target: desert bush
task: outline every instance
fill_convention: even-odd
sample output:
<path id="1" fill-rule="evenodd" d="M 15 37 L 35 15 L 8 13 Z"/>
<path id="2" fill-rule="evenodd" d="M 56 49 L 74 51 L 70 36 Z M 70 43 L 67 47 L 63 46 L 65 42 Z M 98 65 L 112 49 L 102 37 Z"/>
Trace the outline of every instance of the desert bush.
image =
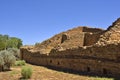
<path id="1" fill-rule="evenodd" d="M 25 79 L 29 79 L 32 75 L 32 68 L 27 66 L 23 66 L 25 67 L 22 67 L 21 74 L 24 80 Z"/>
<path id="2" fill-rule="evenodd" d="M 4 61 L 3 57 L 0 56 L 0 66 L 3 66 L 4 65 Z"/>
<path id="3" fill-rule="evenodd" d="M 6 50 L 13 54 L 16 58 L 16 60 L 20 60 L 20 50 L 16 48 L 9 48 Z"/>
<path id="4" fill-rule="evenodd" d="M 2 66 L 3 68 L 4 62 L 4 61 L 2 57 L 0 55 L 0 71 L 3 71 Z"/>
<path id="5" fill-rule="evenodd" d="M 15 66 L 24 66 L 25 65 L 25 61 L 24 60 L 20 60 L 15 62 Z"/>
<path id="6" fill-rule="evenodd" d="M 2 51 L 0 51 L 0 56 L 3 58 L 0 58 L 2 60 L 0 61 L 3 66 L 3 70 L 9 70 L 11 65 L 15 63 L 16 59 L 14 55 L 6 50 Z"/>

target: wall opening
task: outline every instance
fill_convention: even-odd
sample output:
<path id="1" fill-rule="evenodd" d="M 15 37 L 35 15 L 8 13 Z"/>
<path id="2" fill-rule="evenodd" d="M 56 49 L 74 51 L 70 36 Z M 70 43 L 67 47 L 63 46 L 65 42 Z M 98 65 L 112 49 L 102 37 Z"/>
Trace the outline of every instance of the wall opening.
<path id="1" fill-rule="evenodd" d="M 87 67 L 87 72 L 90 72 L 90 67 Z"/>
<path id="2" fill-rule="evenodd" d="M 61 43 L 62 43 L 68 39 L 68 38 L 67 34 L 63 34 L 62 36 Z"/>
<path id="3" fill-rule="evenodd" d="M 90 53 L 93 53 L 92 49 L 91 51 L 90 49 Z"/>
<path id="4" fill-rule="evenodd" d="M 58 62 L 57 65 L 60 65 L 60 62 Z"/>
<path id="5" fill-rule="evenodd" d="M 52 60 L 50 60 L 50 63 L 52 63 Z"/>
<path id="6" fill-rule="evenodd" d="M 117 56 L 117 61 L 120 61 L 120 56 Z"/>
<path id="7" fill-rule="evenodd" d="M 103 69 L 103 74 L 107 74 L 108 73 L 106 69 L 104 67 Z"/>

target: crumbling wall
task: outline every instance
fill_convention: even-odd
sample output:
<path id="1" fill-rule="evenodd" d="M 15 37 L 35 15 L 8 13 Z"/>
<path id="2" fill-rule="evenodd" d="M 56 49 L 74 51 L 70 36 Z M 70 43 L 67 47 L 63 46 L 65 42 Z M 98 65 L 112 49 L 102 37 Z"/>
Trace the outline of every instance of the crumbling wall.
<path id="1" fill-rule="evenodd" d="M 104 30 L 97 28 L 93 28 L 83 27 L 82 31 L 83 29 L 83 32 L 88 32 L 95 33 L 98 32 L 96 33 L 101 32 Z"/>
<path id="2" fill-rule="evenodd" d="M 120 44 L 114 45 L 116 44 L 108 44 L 110 45 L 102 46 L 98 46 L 84 47 L 80 47 L 72 49 L 67 49 L 63 51 L 55 51 L 54 54 L 51 50 L 51 53 L 49 55 L 41 54 L 38 52 L 32 52 L 26 49 L 22 48 L 21 47 L 22 57 L 23 55 L 22 59 L 23 59 L 27 62 L 38 65 L 49 66 L 51 66 L 64 69 L 68 69 L 76 71 L 81 71 L 91 73 L 101 74 L 104 75 L 119 76 L 120 74 L 120 72 L 118 71 L 120 68 L 120 62 L 119 64 L 120 58 L 119 60 L 120 56 Z"/>
<path id="3" fill-rule="evenodd" d="M 97 44 L 97 42 L 99 39 L 102 32 L 98 33 L 85 33 L 84 41 L 84 45 L 82 46 L 87 46 L 94 45 L 96 42 Z"/>
<path id="4" fill-rule="evenodd" d="M 52 66 L 57 68 L 68 69 L 76 71 L 81 71 L 90 73 L 94 73 L 98 74 L 114 76 L 119 76 L 120 74 L 120 33 L 120 18 L 112 24 L 106 31 L 101 30 L 101 29 L 82 27 L 75 28 L 66 32 L 61 33 L 45 41 L 39 45 L 34 49 L 24 48 L 24 47 L 20 49 L 21 51 L 21 58 L 25 60 L 27 62 L 38 65 L 48 66 Z M 46 50 L 48 54 L 42 54 L 42 49 L 44 49 L 43 52 L 45 52 Z M 49 50 L 47 51 L 47 49 L 49 46 Z M 63 34 L 67 34 L 68 35 L 63 35 Z"/>
<path id="5" fill-rule="evenodd" d="M 60 32 L 62 33 L 56 35 L 49 39 L 44 41 L 41 43 L 36 44 L 33 49 L 34 50 L 38 50 L 42 52 L 43 53 L 49 53 L 52 48 L 62 48 L 66 49 L 67 48 L 71 48 L 79 46 L 82 46 L 91 45 L 96 42 L 96 41 L 95 37 L 99 37 L 95 35 L 97 35 L 97 33 L 98 33 L 102 31 L 103 31 L 103 30 L 95 28 L 90 28 L 81 26 L 81 27 L 74 28 L 70 30 L 64 32 Z M 89 35 L 90 33 L 94 35 Z M 95 40 L 90 40 L 93 38 Z M 88 32 L 88 36 L 87 34 Z"/>
<path id="6" fill-rule="evenodd" d="M 109 25 L 108 29 L 100 36 L 100 39 L 98 41 L 98 45 L 102 45 L 111 44 L 120 43 L 120 18 L 119 18 L 114 22 L 113 23 L 110 27 Z"/>
<path id="7" fill-rule="evenodd" d="M 47 65 L 46 60 L 47 56 L 45 54 L 41 54 L 38 52 L 32 52 L 26 49 L 22 48 L 21 49 L 21 59 L 22 59 L 29 63 L 37 65 Z"/>
<path id="8" fill-rule="evenodd" d="M 67 35 L 70 37 L 61 44 L 59 46 L 65 49 L 68 48 L 77 47 L 79 44 L 79 46 L 83 46 L 84 42 L 84 35 L 86 34 L 82 33 L 73 33 L 75 34 Z"/>
<path id="9" fill-rule="evenodd" d="M 118 63 L 113 62 L 109 61 L 103 61 L 91 59 L 87 58 L 89 59 L 85 58 L 87 59 L 79 58 L 49 58 L 50 59 L 47 61 L 51 61 L 47 64 L 50 66 L 53 66 L 58 68 L 67 69 L 73 70 L 76 71 L 92 73 L 104 75 L 110 75 L 115 76 L 113 75 L 118 76 L 119 76 L 120 72 L 117 71 L 120 69 L 120 64 Z"/>

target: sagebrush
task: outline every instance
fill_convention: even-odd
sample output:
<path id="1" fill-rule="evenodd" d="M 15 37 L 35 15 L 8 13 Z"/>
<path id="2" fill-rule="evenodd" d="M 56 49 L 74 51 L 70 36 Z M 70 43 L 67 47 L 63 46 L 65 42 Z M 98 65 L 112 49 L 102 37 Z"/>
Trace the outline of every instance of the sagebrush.
<path id="1" fill-rule="evenodd" d="M 33 72 L 31 67 L 25 66 L 23 68 L 22 66 L 21 74 L 23 78 L 24 79 L 28 79 L 32 76 L 32 72 Z"/>
<path id="2" fill-rule="evenodd" d="M 9 70 L 11 65 L 13 65 L 15 63 L 16 59 L 14 55 L 8 51 L 6 50 L 2 50 L 4 51 L 0 51 L 0 66 L 3 66 L 3 70 Z"/>

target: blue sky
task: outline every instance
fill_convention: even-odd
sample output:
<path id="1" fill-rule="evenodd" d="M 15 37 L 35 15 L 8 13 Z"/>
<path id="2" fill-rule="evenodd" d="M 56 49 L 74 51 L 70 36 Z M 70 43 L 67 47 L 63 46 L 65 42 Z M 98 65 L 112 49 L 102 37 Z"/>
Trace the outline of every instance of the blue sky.
<path id="1" fill-rule="evenodd" d="M 119 16 L 120 18 L 120 0 L 0 0 L 0 34 L 6 34 L 20 38 L 23 40 L 23 44 L 31 45 L 37 43 L 35 42 L 40 42 L 51 37 L 52 36 L 60 32 L 65 31 L 72 28 L 79 26 L 84 26 L 97 27 L 105 29 L 110 25 L 111 25 L 113 21 L 115 21 Z"/>

